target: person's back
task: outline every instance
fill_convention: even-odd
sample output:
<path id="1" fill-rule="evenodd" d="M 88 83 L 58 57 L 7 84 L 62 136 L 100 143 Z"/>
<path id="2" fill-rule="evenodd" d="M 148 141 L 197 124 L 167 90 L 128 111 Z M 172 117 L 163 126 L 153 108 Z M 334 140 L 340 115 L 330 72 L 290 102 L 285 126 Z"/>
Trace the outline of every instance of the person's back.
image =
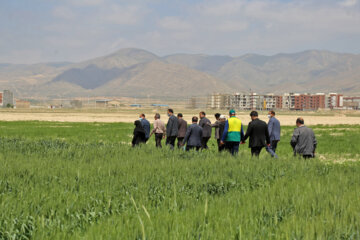
<path id="1" fill-rule="evenodd" d="M 156 119 L 154 122 L 154 133 L 162 133 L 162 134 L 166 132 L 166 130 L 165 125 L 163 121 L 159 119 Z"/>
<path id="2" fill-rule="evenodd" d="M 203 130 L 201 127 L 196 124 L 191 124 L 188 128 L 188 138 L 186 135 L 185 139 L 188 145 L 190 146 L 201 147 L 201 141 Z"/>
<path id="3" fill-rule="evenodd" d="M 199 125 L 203 130 L 203 137 L 205 138 L 209 138 L 211 137 L 212 129 L 211 122 L 208 118 L 204 117 L 200 120 Z"/>
<path id="4" fill-rule="evenodd" d="M 143 118 L 141 121 L 141 123 L 144 129 L 145 133 L 145 138 L 148 139 L 150 135 L 150 123 L 147 119 Z"/>
<path id="5" fill-rule="evenodd" d="M 242 124 L 241 120 L 236 117 L 237 116 L 233 116 L 229 118 L 227 122 L 227 126 L 225 123 L 225 128 L 228 127 L 227 132 L 227 134 L 225 140 L 227 142 L 240 142 L 242 137 Z"/>
<path id="6" fill-rule="evenodd" d="M 249 148 L 251 148 L 251 152 L 253 156 L 259 156 L 260 153 L 263 147 L 270 146 L 270 140 L 267 123 L 259 119 L 258 118 L 258 114 L 255 110 L 250 113 L 250 116 L 252 120 L 249 124 L 244 138 L 243 142 L 245 142 L 247 138 L 250 138 L 249 143 Z"/>
<path id="7" fill-rule="evenodd" d="M 268 132 L 267 123 L 259 119 L 255 119 L 249 123 L 248 128 L 247 135 L 246 133 L 245 138 L 250 138 L 249 142 L 249 146 L 250 148 L 255 147 L 265 147 L 266 145 L 267 138 L 269 137 Z"/>
<path id="8" fill-rule="evenodd" d="M 242 124 L 241 120 L 236 117 L 236 115 L 235 110 L 231 109 L 229 112 L 229 118 L 225 123 L 224 129 L 222 132 L 221 141 L 221 145 L 222 147 L 225 143 L 225 149 L 226 149 L 233 155 L 237 154 L 239 149 L 239 145 L 244 136 Z"/>
<path id="9" fill-rule="evenodd" d="M 174 116 L 174 113 L 172 109 L 168 109 L 168 113 L 169 119 L 166 128 L 166 145 L 169 145 L 171 150 L 172 149 L 173 149 L 175 145 L 175 141 L 177 137 L 178 133 L 178 118 Z"/>
<path id="10" fill-rule="evenodd" d="M 294 148 L 294 153 L 297 154 L 304 156 L 309 156 L 313 157 L 317 143 L 315 136 L 315 135 L 312 129 L 305 126 L 300 126 L 294 130 L 293 136 L 291 142 L 291 143 Z"/>
<path id="11" fill-rule="evenodd" d="M 133 132 L 132 147 L 139 145 L 141 143 L 146 143 L 145 132 L 140 121 L 138 120 L 137 120 L 134 122 L 135 128 Z"/>
<path id="12" fill-rule="evenodd" d="M 166 128 L 166 135 L 169 137 L 177 137 L 178 133 L 178 121 L 177 117 L 176 117 L 173 115 L 172 114 L 169 118 Z"/>
<path id="13" fill-rule="evenodd" d="M 219 135 L 220 141 L 223 134 L 225 127 L 225 121 L 219 121 L 218 127 Z"/>
<path id="14" fill-rule="evenodd" d="M 186 133 L 187 127 L 187 123 L 184 119 L 180 118 L 179 120 L 178 118 L 178 138 L 184 138 Z"/>
<path id="15" fill-rule="evenodd" d="M 280 122 L 277 118 L 273 117 L 269 120 L 268 127 L 268 128 L 270 139 L 270 141 L 280 141 L 280 130 L 281 132 Z"/>
<path id="16" fill-rule="evenodd" d="M 197 117 L 193 117 L 192 120 L 192 124 L 189 126 L 188 126 L 185 137 L 183 143 L 183 145 L 187 144 L 186 149 L 187 151 L 193 148 L 196 148 L 196 150 L 200 150 L 199 149 L 202 145 L 202 139 L 203 129 L 198 125 L 197 124 L 198 119 Z"/>

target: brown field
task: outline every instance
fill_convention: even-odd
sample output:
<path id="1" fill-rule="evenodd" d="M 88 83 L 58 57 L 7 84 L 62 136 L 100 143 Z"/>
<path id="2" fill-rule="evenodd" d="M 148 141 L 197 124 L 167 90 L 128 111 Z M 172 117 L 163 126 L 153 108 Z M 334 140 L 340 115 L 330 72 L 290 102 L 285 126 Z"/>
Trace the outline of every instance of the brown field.
<path id="1" fill-rule="evenodd" d="M 129 109 L 122 108 L 120 109 L 83 109 L 79 110 L 69 109 L 32 109 L 28 110 L 16 109 L 0 109 L 0 121 L 28 121 L 32 120 L 45 121 L 74 122 L 132 122 L 138 118 L 139 113 L 145 113 L 148 119 L 152 122 L 153 116 L 156 112 L 159 112 L 164 120 L 167 121 L 166 108 L 154 109 L 149 108 L 135 109 Z M 340 112 L 336 111 L 304 112 L 291 112 L 278 112 L 277 117 L 283 125 L 294 125 L 297 117 L 304 117 L 306 125 L 316 125 L 320 124 L 325 125 L 330 125 L 345 124 L 349 125 L 360 124 L 360 116 L 359 112 Z M 192 116 L 197 116 L 200 110 L 198 109 L 190 110 L 192 109 L 174 109 L 176 113 L 181 112 L 184 114 L 184 118 L 188 121 L 190 121 Z M 249 111 L 245 112 L 238 112 L 238 116 L 246 125 L 250 120 Z M 227 111 L 211 110 L 206 110 L 207 114 L 211 121 L 215 121 L 213 115 L 216 111 L 226 115 Z M 266 116 L 267 112 L 260 112 L 260 118 L 266 121 L 267 117 Z"/>

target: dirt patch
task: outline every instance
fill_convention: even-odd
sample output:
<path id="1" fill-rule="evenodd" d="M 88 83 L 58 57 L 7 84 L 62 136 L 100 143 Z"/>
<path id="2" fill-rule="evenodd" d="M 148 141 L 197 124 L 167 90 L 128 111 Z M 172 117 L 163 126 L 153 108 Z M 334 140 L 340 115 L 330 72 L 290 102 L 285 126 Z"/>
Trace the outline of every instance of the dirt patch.
<path id="1" fill-rule="evenodd" d="M 153 123 L 153 116 L 155 112 L 159 112 L 161 114 L 162 120 L 166 122 L 168 118 L 166 115 L 166 109 L 149 110 L 149 109 L 144 111 L 139 109 L 138 111 L 131 110 L 118 112 L 86 112 L 82 111 L 76 112 L 68 112 L 64 111 L 54 112 L 49 111 L 45 112 L 22 112 L 12 111 L 6 112 L 4 111 L 0 112 L 0 121 L 31 121 L 35 120 L 42 121 L 69 122 L 97 122 L 101 123 L 120 122 L 132 122 L 138 118 L 139 114 L 143 112 L 146 113 L 148 119 Z M 360 117 L 350 117 L 343 115 L 339 116 L 333 115 L 335 116 L 304 116 L 305 124 L 308 125 L 337 125 L 341 124 L 352 125 L 360 124 Z M 283 126 L 295 126 L 295 122 L 297 118 L 301 113 L 297 116 L 292 113 L 279 113 L 277 116 Z M 198 116 L 198 110 L 180 110 L 184 115 L 184 119 L 191 123 L 191 116 Z M 250 122 L 250 118 L 247 113 L 240 113 L 238 116 L 246 126 Z M 215 120 L 212 112 L 209 112 L 207 116 L 213 122 Z M 259 115 L 261 120 L 268 121 L 266 115 Z M 226 115 L 225 111 L 221 113 Z"/>

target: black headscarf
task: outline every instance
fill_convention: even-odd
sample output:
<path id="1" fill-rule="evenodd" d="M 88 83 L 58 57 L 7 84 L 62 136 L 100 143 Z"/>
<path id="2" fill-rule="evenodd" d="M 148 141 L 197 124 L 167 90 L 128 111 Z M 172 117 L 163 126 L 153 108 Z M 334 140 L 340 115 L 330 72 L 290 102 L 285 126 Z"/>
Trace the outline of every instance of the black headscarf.
<path id="1" fill-rule="evenodd" d="M 136 120 L 134 123 L 135 127 L 134 131 L 134 135 L 141 133 L 145 134 L 145 130 L 144 130 L 140 121 L 141 120 Z"/>

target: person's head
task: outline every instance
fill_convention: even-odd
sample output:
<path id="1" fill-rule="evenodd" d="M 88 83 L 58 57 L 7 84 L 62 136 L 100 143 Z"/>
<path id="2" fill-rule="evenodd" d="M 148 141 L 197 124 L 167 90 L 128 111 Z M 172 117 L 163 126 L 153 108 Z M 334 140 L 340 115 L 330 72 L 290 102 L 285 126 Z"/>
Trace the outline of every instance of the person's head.
<path id="1" fill-rule="evenodd" d="M 220 113 L 217 113 L 213 116 L 215 116 L 216 120 L 220 120 L 219 119 L 221 115 Z"/>
<path id="2" fill-rule="evenodd" d="M 232 117 L 236 115 L 236 113 L 234 109 L 231 109 L 229 112 L 229 117 Z"/>
<path id="3" fill-rule="evenodd" d="M 141 126 L 141 124 L 140 120 L 136 120 L 134 123 L 135 126 L 138 127 L 136 126 Z"/>
<path id="4" fill-rule="evenodd" d="M 141 119 L 145 119 L 145 114 L 143 113 L 141 114 L 140 114 L 139 118 Z"/>
<path id="5" fill-rule="evenodd" d="M 199 113 L 199 115 L 200 119 L 204 118 L 206 115 L 206 113 L 202 111 L 202 112 Z"/>
<path id="6" fill-rule="evenodd" d="M 183 114 L 182 113 L 178 113 L 177 116 L 179 119 L 183 118 Z"/>
<path id="7" fill-rule="evenodd" d="M 156 119 L 160 119 L 160 114 L 158 113 L 156 113 L 154 117 L 155 119 L 156 121 Z"/>
<path id="8" fill-rule="evenodd" d="M 173 109 L 168 109 L 168 116 L 172 116 L 174 114 Z"/>
<path id="9" fill-rule="evenodd" d="M 300 118 L 297 118 L 296 122 L 296 126 L 299 127 L 303 125 L 304 125 L 304 119 L 302 117 L 298 117 Z"/>
<path id="10" fill-rule="evenodd" d="M 225 122 L 226 120 L 226 119 L 225 115 L 221 115 L 219 118 L 219 119 L 221 122 Z"/>
<path id="11" fill-rule="evenodd" d="M 194 116 L 192 118 L 192 123 L 195 123 L 195 125 L 198 121 L 198 117 Z"/>
<path id="12" fill-rule="evenodd" d="M 256 111 L 252 111 L 250 114 L 251 119 L 254 120 L 258 118 L 258 112 Z"/>
<path id="13" fill-rule="evenodd" d="M 270 118 L 275 117 L 275 113 L 272 109 L 272 111 L 269 111 L 268 114 L 268 118 Z"/>

